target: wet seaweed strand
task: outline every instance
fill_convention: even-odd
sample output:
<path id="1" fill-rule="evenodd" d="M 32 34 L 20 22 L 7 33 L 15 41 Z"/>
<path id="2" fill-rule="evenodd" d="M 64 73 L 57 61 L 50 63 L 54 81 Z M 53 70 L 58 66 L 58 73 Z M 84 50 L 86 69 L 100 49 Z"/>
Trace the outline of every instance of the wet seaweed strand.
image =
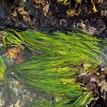
<path id="1" fill-rule="evenodd" d="M 3 50 L 9 49 L 10 48 L 4 56 L 8 56 L 3 58 L 7 58 L 12 57 L 9 59 L 17 60 L 16 55 L 19 50 L 19 53 L 21 49 L 17 50 L 22 44 L 26 49 L 30 51 L 30 54 L 28 58 L 24 60 L 17 64 L 17 61 L 13 71 L 17 80 L 33 89 L 55 97 L 60 97 L 60 100 L 56 101 L 56 103 L 57 103 L 62 107 L 66 104 L 67 104 L 73 107 L 80 107 L 86 105 L 92 96 L 89 89 L 87 88 L 81 87 L 81 84 L 76 82 L 75 79 L 78 76 L 82 73 L 90 71 L 100 63 L 98 58 L 96 57 L 101 54 L 101 50 L 99 46 L 98 48 L 98 42 L 100 42 L 101 41 L 91 35 L 82 32 L 76 31 L 78 32 L 69 32 L 66 34 L 59 32 L 54 32 L 51 36 L 47 34 L 42 33 L 33 31 L 25 31 L 19 32 L 9 29 L 3 32 Z M 0 63 L 5 65 L 2 59 L 2 57 L 0 57 L 1 58 L 1 62 Z M 82 67 L 82 63 L 83 65 L 87 64 L 87 68 L 86 66 Z M 6 68 L 3 68 L 3 72 L 5 72 Z M 13 52 L 11 48 L 14 47 L 13 50 L 16 52 Z M 65 102 L 63 102 L 63 98 L 65 98 Z M 11 61 L 7 63 L 9 63 L 13 60 L 9 60 Z M 3 77 L 3 73 L 1 72 L 1 73 Z M 21 51 L 24 51 L 23 48 Z M 24 57 L 24 54 L 21 55 Z"/>

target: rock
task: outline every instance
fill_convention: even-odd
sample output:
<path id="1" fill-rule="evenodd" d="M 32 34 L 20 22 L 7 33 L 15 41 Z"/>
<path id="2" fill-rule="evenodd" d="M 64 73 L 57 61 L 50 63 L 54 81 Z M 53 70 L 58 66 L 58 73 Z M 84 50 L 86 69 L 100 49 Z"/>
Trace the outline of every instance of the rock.
<path id="1" fill-rule="evenodd" d="M 17 28 L 22 29 L 26 29 L 27 27 L 23 22 L 19 22 L 14 26 Z"/>
<path id="2" fill-rule="evenodd" d="M 4 19 L 6 17 L 3 6 L 0 4 L 0 19 Z"/>

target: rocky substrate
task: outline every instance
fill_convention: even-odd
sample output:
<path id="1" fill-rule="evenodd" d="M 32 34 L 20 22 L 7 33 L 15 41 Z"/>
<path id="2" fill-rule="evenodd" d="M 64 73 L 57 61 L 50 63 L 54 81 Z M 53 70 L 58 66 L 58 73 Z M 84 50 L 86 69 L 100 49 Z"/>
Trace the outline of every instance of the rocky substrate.
<path id="1" fill-rule="evenodd" d="M 50 105 L 52 104 L 54 100 L 53 101 L 52 97 L 48 96 L 36 91 L 37 90 L 33 90 L 22 84 L 18 82 L 15 78 L 11 78 L 11 80 L 9 80 L 9 83 L 4 85 L 2 82 L 0 85 L 0 107 L 44 107 L 44 105 L 51 107 Z"/>

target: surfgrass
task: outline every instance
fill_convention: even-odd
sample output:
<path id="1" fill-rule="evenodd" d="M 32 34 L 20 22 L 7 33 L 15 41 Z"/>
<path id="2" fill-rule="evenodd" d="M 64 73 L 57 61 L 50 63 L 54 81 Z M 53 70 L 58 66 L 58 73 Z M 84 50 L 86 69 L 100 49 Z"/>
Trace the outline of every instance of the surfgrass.
<path id="1" fill-rule="evenodd" d="M 75 32 L 69 32 L 66 34 L 59 32 L 55 32 L 51 34 L 45 34 L 40 32 L 34 31 L 24 31 L 18 32 L 14 30 L 10 29 L 7 30 L 3 32 L 3 45 L 4 50 L 8 47 L 23 45 L 31 52 L 30 56 L 25 60 L 22 62 L 18 64 L 16 64 L 13 70 L 14 74 L 18 81 L 39 92 L 45 93 L 47 95 L 53 96 L 55 99 L 60 98 L 60 100 L 56 100 L 55 107 L 84 107 L 89 101 L 92 97 L 91 93 L 90 92 L 87 88 L 81 87 L 81 84 L 77 83 L 75 80 L 75 78 L 85 72 L 89 72 L 90 71 L 98 65 L 100 64 L 100 60 L 98 58 L 99 55 L 104 55 L 101 53 L 101 49 L 98 44 L 98 43 L 102 41 L 93 36 L 89 34 L 82 32 L 79 31 Z M 2 59 L 2 57 L 0 57 L 1 73 L 6 71 L 6 67 L 4 66 L 6 66 Z M 84 68 L 80 66 L 84 64 L 90 65 L 88 67 Z M 34 54 L 34 52 L 40 52 L 40 54 Z M 37 107 L 42 107 L 42 106 L 43 105 L 39 106 Z M 48 106 L 43 106 L 43 107 L 47 107 Z"/>

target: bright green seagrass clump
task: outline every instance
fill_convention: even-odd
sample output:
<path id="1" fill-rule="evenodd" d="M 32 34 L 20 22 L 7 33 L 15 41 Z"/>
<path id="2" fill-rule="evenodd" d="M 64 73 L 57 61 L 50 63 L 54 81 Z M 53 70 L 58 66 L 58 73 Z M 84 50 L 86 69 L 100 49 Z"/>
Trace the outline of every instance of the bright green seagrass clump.
<path id="1" fill-rule="evenodd" d="M 4 74 L 6 69 L 7 69 L 5 64 L 4 61 L 0 55 L 0 80 L 4 80 Z"/>
<path id="2" fill-rule="evenodd" d="M 33 89 L 46 94 L 54 97 L 56 102 L 55 107 L 84 107 L 90 99 L 92 96 L 89 90 L 80 86 L 80 84 L 75 81 L 75 78 L 81 74 L 82 73 L 89 71 L 99 64 L 98 55 L 102 54 L 101 53 L 101 50 L 98 44 L 101 41 L 96 38 L 88 34 L 81 32 L 69 32 L 66 34 L 59 32 L 55 32 L 51 34 L 50 35 L 34 31 L 27 31 L 17 32 L 13 30 L 9 29 L 11 30 L 6 30 L 3 37 L 4 49 L 8 48 L 6 47 L 21 45 L 25 46 L 31 53 L 29 57 L 28 57 L 20 63 L 15 65 L 14 71 L 12 71 L 19 81 Z M 87 67 L 83 65 L 88 65 Z"/>

